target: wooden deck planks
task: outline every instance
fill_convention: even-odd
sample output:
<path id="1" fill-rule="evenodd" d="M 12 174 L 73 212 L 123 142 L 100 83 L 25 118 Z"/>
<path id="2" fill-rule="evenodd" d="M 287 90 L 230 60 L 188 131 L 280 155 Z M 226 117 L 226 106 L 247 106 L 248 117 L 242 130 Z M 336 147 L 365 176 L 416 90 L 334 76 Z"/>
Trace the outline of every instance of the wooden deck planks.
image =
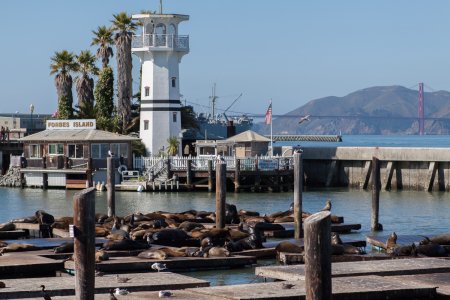
<path id="1" fill-rule="evenodd" d="M 62 260 L 55 260 L 43 257 L 38 256 L 32 253 L 35 251 L 30 251 L 28 252 L 20 252 L 6 253 L 0 257 L 0 278 L 30 277 L 40 275 L 46 275 L 55 274 L 56 271 L 63 269 L 64 265 Z"/>
<path id="2" fill-rule="evenodd" d="M 298 240 L 294 239 L 291 239 L 279 241 L 274 241 L 262 243 L 265 248 L 275 248 L 280 242 L 284 241 L 288 241 L 301 247 L 305 246 L 304 245 L 304 239 L 302 238 Z M 351 245 L 357 247 L 366 247 L 366 241 L 362 240 L 354 240 L 349 238 L 345 236 L 341 236 L 343 243 Z"/>
<path id="3" fill-rule="evenodd" d="M 378 276 L 364 276 L 362 277 L 333 278 L 333 300 L 337 300 L 344 299 L 349 300 L 372 299 L 428 299 L 436 295 L 436 288 L 428 284 L 415 284 L 409 285 L 402 282 L 396 282 L 392 280 Z M 187 289 L 199 294 L 214 296 L 222 296 L 228 299 L 240 299 L 244 300 L 259 299 L 305 299 L 305 290 L 304 281 L 290 281 L 290 283 L 295 285 L 290 289 L 283 289 L 283 282 L 278 282 L 251 284 L 228 286 L 220 286 L 204 288 Z"/>
<path id="4" fill-rule="evenodd" d="M 361 254 L 360 254 L 346 254 L 342 255 L 331 255 L 331 262 L 346 262 L 367 261 L 380 260 L 393 259 L 394 257 L 386 255 Z M 280 252 L 278 257 L 278 261 L 283 264 L 287 265 L 296 264 L 301 264 L 305 263 L 304 257 L 304 253 L 294 253 Z"/>
<path id="5" fill-rule="evenodd" d="M 231 257 L 211 257 L 207 258 L 189 257 L 172 257 L 165 260 L 143 259 L 135 257 L 113 257 L 108 260 L 96 264 L 96 269 L 103 272 L 124 272 L 147 271 L 151 271 L 151 265 L 156 262 L 160 262 L 165 264 L 169 270 L 188 270 L 207 269 L 228 268 L 243 267 L 243 266 L 256 264 L 256 258 L 251 256 L 233 256 Z M 65 261 L 65 269 L 74 269 L 74 261 Z"/>
<path id="6" fill-rule="evenodd" d="M 152 273 L 145 273 L 123 274 L 119 276 L 131 278 L 127 283 L 118 283 L 114 275 L 107 275 L 95 278 L 95 293 L 108 293 L 109 289 L 118 287 L 127 289 L 132 292 L 143 291 L 149 291 L 170 290 L 209 286 L 209 282 L 187 276 L 168 272 Z M 6 285 L 6 288 L 0 290 L 0 299 L 11 298 L 27 298 L 38 297 L 41 295 L 39 286 L 44 283 L 51 296 L 61 296 L 74 295 L 75 277 L 47 277 L 45 278 L 30 278 L 25 280 L 21 279 L 13 280 L 14 279 L 2 280 Z M 128 296 L 126 299 L 130 299 Z"/>
<path id="7" fill-rule="evenodd" d="M 450 273 L 435 273 L 431 274 L 410 275 L 402 276 L 397 276 L 389 277 L 393 280 L 406 283 L 427 284 L 437 287 L 437 293 L 440 295 L 445 296 L 450 298 Z"/>
<path id="8" fill-rule="evenodd" d="M 332 264 L 332 277 L 360 276 L 373 275 L 388 276 L 401 275 L 424 274 L 443 272 L 450 272 L 450 261 L 445 259 L 429 258 L 411 259 L 406 259 L 385 260 L 377 261 L 351 262 L 341 262 Z M 282 280 L 304 280 L 304 265 L 293 265 L 289 266 L 277 266 L 255 267 L 255 275 Z"/>

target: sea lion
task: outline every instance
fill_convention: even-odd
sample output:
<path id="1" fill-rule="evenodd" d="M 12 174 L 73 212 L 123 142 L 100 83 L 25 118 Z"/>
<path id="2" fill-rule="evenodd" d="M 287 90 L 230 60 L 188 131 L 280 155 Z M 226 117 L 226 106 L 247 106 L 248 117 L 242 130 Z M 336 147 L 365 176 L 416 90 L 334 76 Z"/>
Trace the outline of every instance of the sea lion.
<path id="1" fill-rule="evenodd" d="M 450 234 L 444 234 L 435 236 L 429 238 L 429 240 L 435 243 L 442 245 L 450 245 Z"/>
<path id="2" fill-rule="evenodd" d="M 95 214 L 95 219 L 97 223 L 103 224 L 108 217 L 108 215 L 102 213 L 99 213 Z"/>
<path id="3" fill-rule="evenodd" d="M 191 257 L 203 257 L 203 252 L 200 251 L 200 248 L 198 247 L 183 247 L 180 249 L 184 249 L 186 256 Z M 199 253 L 201 252 L 201 254 Z"/>
<path id="4" fill-rule="evenodd" d="M 448 255 L 446 250 L 442 245 L 432 242 L 430 239 L 426 238 L 425 239 L 421 241 L 417 247 L 417 253 L 423 255 L 431 257 L 441 257 L 446 256 Z"/>
<path id="5" fill-rule="evenodd" d="M 233 241 L 237 241 L 241 239 L 245 238 L 249 236 L 249 233 L 234 229 L 230 229 L 229 233 L 231 238 Z"/>
<path id="6" fill-rule="evenodd" d="M 0 224 L 0 231 L 11 231 L 15 230 L 15 226 L 12 222 L 8 222 L 6 223 Z"/>
<path id="7" fill-rule="evenodd" d="M 95 236 L 98 237 L 104 237 L 108 235 L 109 234 L 109 230 L 104 227 L 100 226 L 95 226 Z"/>
<path id="8" fill-rule="evenodd" d="M 20 244 L 12 243 L 14 244 L 9 244 L 5 247 L 0 250 L 0 252 L 1 254 L 11 252 L 19 252 L 36 250 L 40 250 L 42 248 L 29 244 Z"/>
<path id="9" fill-rule="evenodd" d="M 283 217 L 278 217 L 273 220 L 273 223 L 281 223 L 294 222 L 294 217 L 290 216 L 281 216 Z"/>
<path id="10" fill-rule="evenodd" d="M 208 252 L 204 254 L 204 257 L 227 257 L 231 256 L 230 251 L 223 247 L 211 247 Z"/>
<path id="11" fill-rule="evenodd" d="M 178 228 L 183 230 L 187 232 L 189 232 L 193 230 L 198 228 L 201 229 L 205 227 L 202 224 L 194 222 L 187 221 L 183 221 L 178 227 Z"/>
<path id="12" fill-rule="evenodd" d="M 278 254 L 280 252 L 297 253 L 301 253 L 304 251 L 304 247 L 301 247 L 288 241 L 281 241 L 275 248 Z"/>
<path id="13" fill-rule="evenodd" d="M 386 251 L 388 254 L 392 254 L 396 246 L 397 236 L 395 232 L 392 232 L 390 236 L 388 238 L 386 242 Z"/>
<path id="14" fill-rule="evenodd" d="M 147 249 L 150 247 L 147 243 L 143 243 L 126 239 L 122 240 L 111 240 L 104 243 L 102 247 L 105 250 L 136 250 Z"/>
<path id="15" fill-rule="evenodd" d="M 123 240 L 127 238 L 124 235 L 115 233 L 112 233 L 106 236 L 106 238 L 110 240 Z"/>
<path id="16" fill-rule="evenodd" d="M 38 223 L 36 216 L 28 216 L 30 217 L 19 218 L 11 220 L 10 222 L 15 223 L 34 223 L 32 224 Z"/>
<path id="17" fill-rule="evenodd" d="M 1 248 L 5 247 L 9 244 L 5 242 L 0 240 L 0 248 Z"/>
<path id="18" fill-rule="evenodd" d="M 6 286 L 6 284 L 4 282 L 0 281 L 0 288 L 5 288 Z"/>
<path id="19" fill-rule="evenodd" d="M 167 257 L 187 257 L 185 249 L 181 248 L 164 247 L 164 248 L 157 249 L 164 252 L 167 254 Z"/>
<path id="20" fill-rule="evenodd" d="M 98 263 L 102 262 L 103 261 L 109 260 L 109 254 L 105 251 L 101 250 L 97 250 L 95 254 L 95 262 Z"/>
<path id="21" fill-rule="evenodd" d="M 150 240 L 151 243 L 160 244 L 158 245 L 175 246 L 182 246 L 187 239 L 189 239 L 189 235 L 184 231 L 180 229 L 161 229 L 163 230 L 157 232 L 153 234 Z"/>
<path id="22" fill-rule="evenodd" d="M 167 258 L 167 254 L 165 252 L 158 249 L 154 249 L 150 250 L 147 250 L 140 253 L 139 253 L 137 257 L 144 259 L 151 259 L 164 260 Z"/>
<path id="23" fill-rule="evenodd" d="M 120 222 L 121 222 L 119 218 L 115 217 L 114 220 L 113 227 L 112 225 L 111 232 L 113 234 L 121 235 L 125 238 L 127 238 L 129 237 L 128 232 L 122 229 L 121 230 Z"/>
<path id="24" fill-rule="evenodd" d="M 390 255 L 398 257 L 399 256 L 417 256 L 417 250 L 415 245 L 414 243 L 410 245 L 400 246 L 398 246 L 394 248 L 392 254 Z"/>
<path id="25" fill-rule="evenodd" d="M 335 247 L 334 246 L 334 251 L 339 254 L 341 254 L 340 252 L 344 252 L 342 254 L 363 254 L 364 252 L 359 248 L 352 245 L 347 244 L 343 243 L 341 239 L 339 234 L 335 232 L 331 232 L 331 244 L 334 245 L 340 245 Z M 343 246 L 341 250 L 341 247 L 338 246 Z"/>
<path id="26" fill-rule="evenodd" d="M 236 206 L 233 204 L 231 204 L 225 203 L 225 223 L 228 224 L 239 224 L 240 220 L 237 210 Z"/>
<path id="27" fill-rule="evenodd" d="M 250 211 L 241 209 L 240 211 L 239 209 L 239 215 L 242 216 L 260 216 L 260 213 L 255 211 Z"/>
<path id="28" fill-rule="evenodd" d="M 332 205 L 330 200 L 327 200 L 325 206 L 319 211 L 331 211 Z"/>
<path id="29" fill-rule="evenodd" d="M 39 224 L 46 224 L 50 225 L 54 223 L 55 221 L 55 217 L 42 210 L 39 210 L 34 213 Z"/>
<path id="30" fill-rule="evenodd" d="M 59 246 L 54 248 L 54 253 L 73 253 L 74 251 L 74 242 L 65 242 Z"/>

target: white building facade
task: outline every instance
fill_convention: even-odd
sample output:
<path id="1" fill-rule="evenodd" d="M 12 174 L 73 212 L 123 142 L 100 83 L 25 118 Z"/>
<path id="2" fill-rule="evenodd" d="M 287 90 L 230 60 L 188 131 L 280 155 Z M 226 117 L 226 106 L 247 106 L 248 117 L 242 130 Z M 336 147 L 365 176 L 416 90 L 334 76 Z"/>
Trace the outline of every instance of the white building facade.
<path id="1" fill-rule="evenodd" d="M 189 52 L 189 37 L 178 35 L 178 27 L 180 22 L 189 20 L 189 16 L 173 14 L 139 14 L 131 16 L 142 24 L 142 34 L 133 36 L 132 52 L 140 58 L 142 68 L 141 91 L 140 137 L 145 145 L 148 155 L 157 155 L 161 150 L 165 152 L 168 145 L 167 139 L 174 137 L 178 139 L 180 146 L 181 116 L 179 65 L 182 57 Z"/>

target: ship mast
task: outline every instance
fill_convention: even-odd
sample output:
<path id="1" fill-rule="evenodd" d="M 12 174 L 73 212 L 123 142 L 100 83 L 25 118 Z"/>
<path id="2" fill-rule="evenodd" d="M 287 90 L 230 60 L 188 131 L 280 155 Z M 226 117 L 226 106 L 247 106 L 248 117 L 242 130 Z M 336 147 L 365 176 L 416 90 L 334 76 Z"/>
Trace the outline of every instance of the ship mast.
<path id="1" fill-rule="evenodd" d="M 214 121 L 215 117 L 215 107 L 216 99 L 218 98 L 215 93 L 216 91 L 216 83 L 214 83 L 212 89 L 212 96 L 210 96 L 211 104 L 211 117 Z"/>

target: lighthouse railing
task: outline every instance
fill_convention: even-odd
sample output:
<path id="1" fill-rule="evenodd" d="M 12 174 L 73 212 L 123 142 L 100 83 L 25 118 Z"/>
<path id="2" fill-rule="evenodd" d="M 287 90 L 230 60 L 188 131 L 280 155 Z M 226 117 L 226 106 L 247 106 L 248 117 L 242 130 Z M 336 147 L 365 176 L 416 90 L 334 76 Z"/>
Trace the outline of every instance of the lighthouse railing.
<path id="1" fill-rule="evenodd" d="M 146 34 L 144 35 L 133 35 L 132 40 L 132 48 L 142 48 L 146 47 L 157 48 L 167 48 L 179 50 L 189 50 L 189 35 L 158 34 Z"/>

